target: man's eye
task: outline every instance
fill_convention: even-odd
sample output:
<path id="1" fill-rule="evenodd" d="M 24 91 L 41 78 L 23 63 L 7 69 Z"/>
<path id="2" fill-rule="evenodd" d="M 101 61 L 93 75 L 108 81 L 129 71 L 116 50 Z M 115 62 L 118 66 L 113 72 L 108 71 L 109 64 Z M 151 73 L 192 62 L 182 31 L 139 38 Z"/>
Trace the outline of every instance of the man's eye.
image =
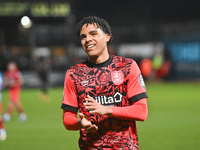
<path id="1" fill-rule="evenodd" d="M 86 36 L 81 36 L 80 38 L 82 41 L 85 37 Z"/>
<path id="2" fill-rule="evenodd" d="M 92 33 L 92 35 L 96 35 L 96 33 Z"/>

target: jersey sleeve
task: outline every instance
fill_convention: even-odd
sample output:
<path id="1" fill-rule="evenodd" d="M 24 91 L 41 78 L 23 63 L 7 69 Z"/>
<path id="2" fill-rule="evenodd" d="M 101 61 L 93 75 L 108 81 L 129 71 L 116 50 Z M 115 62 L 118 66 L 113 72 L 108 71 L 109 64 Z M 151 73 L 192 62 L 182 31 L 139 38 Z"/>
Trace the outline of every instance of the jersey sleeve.
<path id="1" fill-rule="evenodd" d="M 148 110 L 147 105 L 146 98 L 144 98 L 135 102 L 130 106 L 122 107 L 112 107 L 112 109 L 113 113 L 112 113 L 111 117 L 115 117 L 116 118 L 125 120 L 140 121 L 145 121 L 148 115 Z"/>
<path id="2" fill-rule="evenodd" d="M 24 81 L 22 74 L 20 71 L 17 71 L 15 75 L 15 83 L 16 81 L 15 85 L 18 86 L 22 85 Z"/>
<path id="3" fill-rule="evenodd" d="M 16 80 L 22 81 L 23 79 L 22 73 L 21 72 L 17 72 L 16 78 L 18 79 Z"/>
<path id="4" fill-rule="evenodd" d="M 133 62 L 130 69 L 129 79 L 127 87 L 127 94 L 130 101 L 132 103 L 144 98 L 145 98 L 149 97 L 147 96 L 145 84 L 139 68 L 135 61 L 133 61 Z"/>
<path id="5" fill-rule="evenodd" d="M 3 77 L 1 73 L 0 74 L 0 93 L 3 85 Z"/>
<path id="6" fill-rule="evenodd" d="M 1 92 L 3 84 L 3 77 L 0 71 L 0 103 L 2 102 L 2 96 Z M 0 105 L 1 105 L 2 104 L 0 104 Z M 1 110 L 1 107 L 0 109 Z M 1 114 L 1 111 L 0 112 Z"/>
<path id="7" fill-rule="evenodd" d="M 63 95 L 63 99 L 61 107 L 63 109 L 75 112 L 79 111 L 78 110 L 77 94 L 76 89 L 74 84 L 73 79 L 70 75 L 71 74 L 67 71 L 65 78 L 64 87 Z"/>

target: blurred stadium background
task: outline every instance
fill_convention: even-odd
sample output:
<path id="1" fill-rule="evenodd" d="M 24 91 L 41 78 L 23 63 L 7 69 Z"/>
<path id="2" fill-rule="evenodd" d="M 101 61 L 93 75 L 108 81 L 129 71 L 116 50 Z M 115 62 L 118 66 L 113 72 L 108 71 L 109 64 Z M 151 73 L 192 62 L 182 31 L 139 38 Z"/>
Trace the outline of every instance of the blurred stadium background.
<path id="1" fill-rule="evenodd" d="M 75 29 L 77 22 L 83 17 L 90 15 L 96 15 L 106 19 L 112 28 L 114 38 L 113 42 L 109 45 L 110 52 L 115 54 L 133 58 L 139 63 L 143 58 L 147 58 L 153 60 L 154 56 L 161 55 L 161 61 L 168 60 L 172 63 L 167 77 L 166 78 L 170 80 L 192 80 L 199 79 L 200 73 L 200 13 L 199 9 L 200 3 L 198 0 L 186 1 L 161 1 L 155 0 L 143 1 L 114 1 L 110 0 L 106 1 L 94 1 L 89 0 L 85 1 L 81 0 L 67 1 L 57 0 L 59 1 L 30 1 L 5 1 L 0 3 L 0 70 L 5 71 L 7 62 L 14 59 L 18 64 L 20 70 L 22 71 L 26 81 L 24 86 L 34 87 L 40 84 L 35 73 L 38 65 L 37 61 L 40 56 L 46 57 L 49 62 L 50 79 L 51 85 L 58 85 L 62 84 L 64 76 L 63 75 L 68 67 L 82 60 L 86 57 L 77 40 Z M 159 62 L 156 69 L 159 69 L 160 65 Z"/>
<path id="2" fill-rule="evenodd" d="M 95 15 L 103 18 L 108 21 L 112 29 L 114 39 L 109 45 L 109 53 L 132 58 L 138 63 L 145 78 L 149 95 L 149 107 L 150 115 L 145 123 L 139 123 L 139 136 L 142 150 L 169 149 L 196 149 L 200 148 L 199 141 L 200 133 L 199 129 L 200 121 L 199 105 L 200 55 L 200 0 L 162 0 L 138 0 L 102 0 L 98 1 L 90 0 L 59 0 L 55 1 L 51 0 L 0 0 L 0 71 L 5 72 L 7 63 L 11 60 L 16 61 L 19 68 L 22 73 L 25 80 L 23 87 L 22 97 L 22 101 L 29 117 L 28 121 L 23 125 L 16 127 L 16 122 L 6 124 L 8 132 L 8 139 L 4 143 L 0 143 L 5 149 L 23 149 L 28 145 L 29 149 L 56 149 L 56 145 L 61 146 L 57 149 L 77 149 L 77 143 L 78 133 L 72 141 L 71 139 L 76 133 L 65 131 L 62 125 L 62 110 L 58 110 L 60 106 L 62 98 L 62 88 L 66 70 L 72 65 L 85 59 L 86 57 L 77 39 L 75 30 L 77 22 L 83 17 L 90 15 Z M 41 84 L 37 73 L 41 57 L 45 58 L 49 75 L 50 87 L 55 88 L 50 90 L 51 102 L 45 104 L 37 100 L 38 98 L 34 96 Z M 7 103 L 6 99 L 7 95 L 6 90 L 4 93 L 4 109 Z M 175 121 L 172 127 L 169 123 L 171 119 Z M 67 144 L 59 143 L 59 140 L 65 141 Z M 11 141 L 18 141 L 11 146 Z M 175 116 L 177 120 L 169 118 Z M 33 122 L 40 122 L 38 126 Z M 23 127 L 23 131 L 16 130 Z M 25 142 L 27 138 L 32 142 Z M 164 134 L 166 129 L 169 135 Z M 21 147 L 23 141 L 25 146 Z M 21 131 L 24 136 L 20 136 Z M 156 81 L 165 81 L 161 83 Z M 189 119 L 190 124 L 187 123 Z"/>

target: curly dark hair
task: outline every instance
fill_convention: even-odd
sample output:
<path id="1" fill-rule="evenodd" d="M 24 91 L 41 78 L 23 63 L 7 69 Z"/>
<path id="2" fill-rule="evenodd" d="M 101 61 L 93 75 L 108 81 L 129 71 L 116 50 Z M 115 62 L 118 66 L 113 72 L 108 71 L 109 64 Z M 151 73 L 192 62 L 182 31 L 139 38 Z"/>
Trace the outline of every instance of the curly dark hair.
<path id="1" fill-rule="evenodd" d="M 105 34 L 109 34 L 110 36 L 110 41 L 108 42 L 111 42 L 113 37 L 112 38 L 112 34 L 111 27 L 109 25 L 107 21 L 99 17 L 93 16 L 89 16 L 84 18 L 78 23 L 77 28 L 77 32 L 78 38 L 79 38 L 81 30 L 82 30 L 82 27 L 85 23 L 86 25 L 91 24 L 96 24 L 98 28 L 100 28 Z"/>

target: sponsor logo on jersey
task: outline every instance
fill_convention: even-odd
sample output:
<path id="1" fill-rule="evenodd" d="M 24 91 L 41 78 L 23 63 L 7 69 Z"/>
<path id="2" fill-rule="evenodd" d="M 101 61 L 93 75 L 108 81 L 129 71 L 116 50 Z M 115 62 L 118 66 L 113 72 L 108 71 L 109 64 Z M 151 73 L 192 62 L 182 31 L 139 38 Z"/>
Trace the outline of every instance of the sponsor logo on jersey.
<path id="1" fill-rule="evenodd" d="M 121 85 L 119 84 L 123 83 L 124 75 L 123 77 L 123 72 L 121 71 L 115 71 L 111 72 L 111 74 L 112 82 L 116 85 Z"/>
<path id="2" fill-rule="evenodd" d="M 81 82 L 82 87 L 83 86 L 87 86 L 89 83 L 89 81 L 87 80 L 85 80 Z"/>
<path id="3" fill-rule="evenodd" d="M 140 74 L 138 78 L 138 80 L 140 84 L 143 89 L 146 89 L 144 80 L 141 74 Z"/>
<path id="4" fill-rule="evenodd" d="M 94 101 L 95 100 L 99 103 L 103 105 L 110 105 L 110 106 L 115 104 L 118 103 L 122 102 L 122 99 L 123 95 L 121 93 L 117 92 L 116 92 L 114 96 L 108 96 L 108 97 L 104 95 L 100 96 L 98 96 L 94 97 Z"/>

